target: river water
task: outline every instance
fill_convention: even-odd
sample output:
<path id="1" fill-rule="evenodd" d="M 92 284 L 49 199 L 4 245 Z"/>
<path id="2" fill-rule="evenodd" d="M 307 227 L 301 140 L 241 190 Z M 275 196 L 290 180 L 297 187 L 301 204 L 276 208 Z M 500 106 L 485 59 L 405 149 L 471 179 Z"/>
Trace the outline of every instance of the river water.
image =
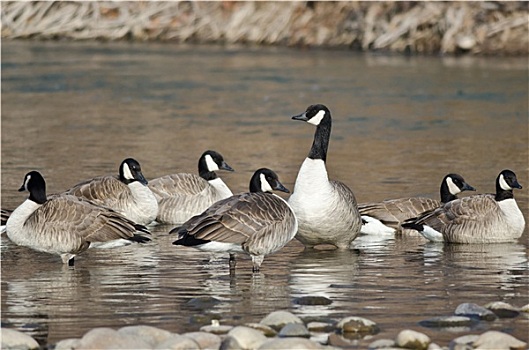
<path id="1" fill-rule="evenodd" d="M 39 169 L 47 180 L 48 193 L 59 192 L 82 180 L 101 174 L 115 173 L 125 157 L 136 157 L 148 179 L 175 172 L 196 172 L 199 155 L 208 148 L 219 151 L 236 172 L 219 173 L 234 192 L 246 191 L 251 173 L 261 166 L 277 171 L 284 185 L 292 190 L 296 174 L 311 145 L 314 127 L 291 120 L 290 116 L 303 112 L 309 104 L 325 103 L 333 114 L 333 129 L 327 164 L 330 176 L 349 184 L 360 203 L 414 195 L 438 198 L 440 180 L 449 172 L 458 172 L 480 192 L 493 192 L 496 175 L 504 168 L 514 169 L 523 188 L 514 194 L 527 219 L 529 197 L 527 59 L 503 58 L 407 57 L 320 50 L 237 47 L 187 46 L 168 44 L 2 42 L 2 92 L 1 207 L 14 208 L 28 195 L 17 192 L 27 171 Z M 529 320 L 526 316 L 479 323 L 477 328 L 439 329 L 422 327 L 418 322 L 432 317 L 450 315 L 461 302 L 483 304 L 501 300 L 520 307 L 529 302 L 528 229 L 517 243 L 490 245 L 435 245 L 418 236 L 381 240 L 358 239 L 351 251 L 306 251 L 295 239 L 279 252 L 265 258 L 260 274 L 252 274 L 250 258 L 240 257 L 235 275 L 229 274 L 227 257 L 171 245 L 170 227 L 159 226 L 152 229 L 153 243 L 110 250 L 90 250 L 77 258 L 74 270 L 63 267 L 60 258 L 13 245 L 4 234 L 1 238 L 1 325 L 15 327 L 33 336 L 43 345 L 82 335 L 91 328 L 146 324 L 181 333 L 196 330 L 216 317 L 223 325 L 256 322 L 272 311 L 283 309 L 307 319 L 338 319 L 348 316 L 363 316 L 379 324 L 380 333 L 369 339 L 351 340 L 351 347 L 365 348 L 375 338 L 393 338 L 406 327 L 428 334 L 441 346 L 460 335 L 493 329 L 507 332 L 527 341 Z M 330 305 L 302 306 L 292 301 L 299 296 L 324 296 L 333 301 Z M 216 302 L 197 302 L 198 298 L 216 298 Z"/>

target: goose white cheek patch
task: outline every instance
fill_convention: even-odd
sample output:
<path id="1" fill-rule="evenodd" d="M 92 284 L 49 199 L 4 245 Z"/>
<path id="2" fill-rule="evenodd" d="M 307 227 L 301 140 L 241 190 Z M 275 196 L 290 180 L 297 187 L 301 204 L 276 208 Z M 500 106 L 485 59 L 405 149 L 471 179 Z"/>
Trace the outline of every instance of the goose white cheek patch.
<path id="1" fill-rule="evenodd" d="M 215 162 L 211 156 L 212 155 L 207 154 L 205 157 L 206 164 L 209 171 L 215 171 L 219 170 L 219 168 L 217 164 Z"/>
<path id="2" fill-rule="evenodd" d="M 129 180 L 135 179 L 134 178 L 134 176 L 133 176 L 131 171 L 128 165 L 128 164 L 125 163 L 123 166 L 123 173 L 125 178 Z"/>
<path id="3" fill-rule="evenodd" d="M 461 189 L 455 184 L 454 183 L 451 177 L 448 177 L 446 180 L 449 190 L 452 195 L 455 195 L 461 192 Z"/>
<path id="4" fill-rule="evenodd" d="M 508 185 L 504 178 L 503 174 L 501 174 L 500 177 L 499 181 L 500 187 L 504 190 L 512 190 L 512 187 Z"/>
<path id="5" fill-rule="evenodd" d="M 317 114 L 308 120 L 308 123 L 318 126 L 325 115 L 325 111 L 324 110 L 320 110 Z"/>
<path id="6" fill-rule="evenodd" d="M 273 190 L 269 183 L 266 179 L 265 175 L 264 174 L 260 174 L 261 188 L 262 191 L 265 192 L 272 192 Z"/>

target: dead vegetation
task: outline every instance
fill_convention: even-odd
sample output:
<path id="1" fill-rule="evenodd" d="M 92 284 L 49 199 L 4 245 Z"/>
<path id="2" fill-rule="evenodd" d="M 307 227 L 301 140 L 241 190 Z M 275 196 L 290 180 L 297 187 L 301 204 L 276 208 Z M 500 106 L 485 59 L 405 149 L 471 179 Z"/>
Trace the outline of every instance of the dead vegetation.
<path id="1" fill-rule="evenodd" d="M 240 2 L 160 1 L 109 2 L 101 1 L 79 2 L 68 1 L 42 2 L 13 1 L 1 3 L 2 38 L 62 39 L 85 40 L 89 39 L 108 40 L 165 41 L 211 43 L 240 43 L 274 45 L 344 47 L 362 50 L 382 50 L 396 52 L 423 53 L 446 53 L 468 52 L 475 54 L 529 54 L 529 2 L 357 2 L 351 1 L 329 2 L 287 2 L 265 1 L 261 2 L 245 1 Z"/>

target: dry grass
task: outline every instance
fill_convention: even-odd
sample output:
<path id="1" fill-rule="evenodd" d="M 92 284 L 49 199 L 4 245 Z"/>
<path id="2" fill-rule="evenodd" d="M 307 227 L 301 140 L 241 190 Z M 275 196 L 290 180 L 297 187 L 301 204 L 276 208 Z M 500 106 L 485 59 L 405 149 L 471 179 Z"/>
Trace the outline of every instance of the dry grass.
<path id="1" fill-rule="evenodd" d="M 354 49 L 420 53 L 455 53 L 462 51 L 478 54 L 529 54 L 529 2 L 281 2 L 234 2 L 230 1 L 214 2 L 154 2 L 145 1 L 123 2 L 70 2 L 66 1 L 48 2 L 15 2 L 1 3 L 2 38 L 69 39 L 77 40 L 95 39 L 114 40 L 238 43 L 275 45 L 349 47 Z"/>

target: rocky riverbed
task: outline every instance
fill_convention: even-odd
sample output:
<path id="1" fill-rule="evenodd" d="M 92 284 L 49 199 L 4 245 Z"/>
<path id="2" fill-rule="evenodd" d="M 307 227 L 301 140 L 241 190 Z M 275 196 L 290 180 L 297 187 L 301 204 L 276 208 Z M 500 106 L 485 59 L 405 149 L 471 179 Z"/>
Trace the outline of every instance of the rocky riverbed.
<path id="1" fill-rule="evenodd" d="M 92 329 L 79 338 L 61 340 L 56 344 L 48 344 L 45 348 L 62 349 L 242 349 L 332 349 L 365 348 L 359 343 L 366 344 L 368 349 L 448 349 L 452 350 L 491 349 L 503 349 L 520 350 L 527 349 L 526 339 L 520 340 L 504 332 L 493 330 L 475 333 L 461 332 L 466 334 L 454 337 L 450 344 L 439 344 L 418 329 L 403 329 L 391 339 L 377 337 L 381 327 L 375 322 L 366 318 L 351 316 L 338 320 L 327 320 L 323 319 L 303 320 L 289 312 L 280 310 L 270 313 L 258 322 L 239 325 L 223 325 L 217 320 L 213 320 L 211 325 L 202 326 L 198 331 L 179 334 L 146 325 L 127 326 L 117 329 L 104 327 Z M 460 304 L 451 315 L 443 315 L 420 322 L 420 326 L 449 331 L 483 323 L 483 329 L 487 329 L 487 324 L 501 318 L 529 318 L 529 304 L 519 308 L 503 302 L 495 302 L 482 306 L 470 303 Z M 35 349 L 40 347 L 35 339 L 17 330 L 2 327 L 2 349 Z M 319 298 L 316 302 L 325 302 Z"/>

